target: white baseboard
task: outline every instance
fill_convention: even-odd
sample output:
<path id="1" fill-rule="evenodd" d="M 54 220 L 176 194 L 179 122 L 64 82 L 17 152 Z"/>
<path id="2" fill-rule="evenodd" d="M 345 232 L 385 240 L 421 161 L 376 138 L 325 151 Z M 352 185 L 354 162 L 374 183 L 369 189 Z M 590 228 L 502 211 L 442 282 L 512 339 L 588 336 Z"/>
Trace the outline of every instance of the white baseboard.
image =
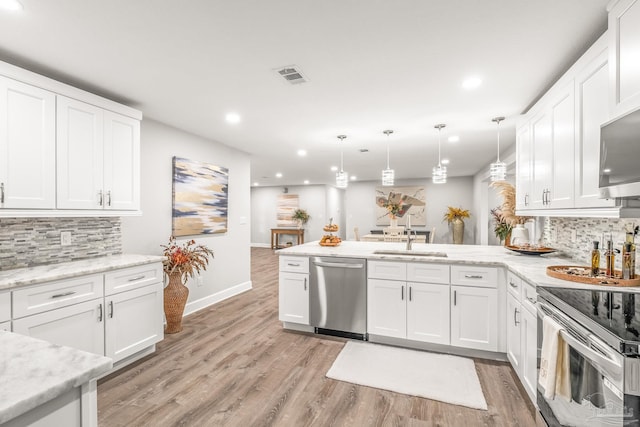
<path id="1" fill-rule="evenodd" d="M 190 302 L 186 305 L 183 316 L 186 316 L 229 298 L 252 289 L 252 281 L 248 281 L 232 287 L 208 296 L 195 301 Z"/>
<path id="2" fill-rule="evenodd" d="M 271 244 L 264 243 L 251 243 L 251 247 L 268 248 L 272 247 L 269 245 Z"/>

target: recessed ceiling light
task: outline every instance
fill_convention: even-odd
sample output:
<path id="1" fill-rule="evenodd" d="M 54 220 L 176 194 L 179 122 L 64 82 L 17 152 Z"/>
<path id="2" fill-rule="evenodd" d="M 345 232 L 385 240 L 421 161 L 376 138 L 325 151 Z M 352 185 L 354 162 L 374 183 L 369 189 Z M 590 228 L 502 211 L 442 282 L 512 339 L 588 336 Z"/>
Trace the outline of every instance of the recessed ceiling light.
<path id="1" fill-rule="evenodd" d="M 307 185 L 311 182 L 308 180 L 304 180 L 304 184 Z"/>
<path id="2" fill-rule="evenodd" d="M 299 156 L 303 157 L 307 155 L 307 151 L 303 149 L 301 149 L 297 151 L 298 156 Z"/>
<path id="3" fill-rule="evenodd" d="M 336 166 L 331 166 L 330 170 L 333 172 L 336 172 L 338 169 L 338 167 Z"/>
<path id="4" fill-rule="evenodd" d="M 463 82 L 461 86 L 465 89 L 470 90 L 478 88 L 482 83 L 482 81 L 479 77 L 475 76 L 474 76 L 466 78 Z"/>
<path id="5" fill-rule="evenodd" d="M 258 182 L 254 182 L 253 185 L 255 186 L 259 186 L 259 183 Z"/>
<path id="6" fill-rule="evenodd" d="M 0 9 L 11 11 L 19 11 L 23 9 L 23 5 L 17 0 L 0 0 Z"/>
<path id="7" fill-rule="evenodd" d="M 282 176 L 282 173 L 279 172 L 275 174 L 275 177 L 278 178 L 282 178 L 283 174 Z"/>
<path id="8" fill-rule="evenodd" d="M 441 162 L 444 165 L 446 165 L 450 163 L 450 160 L 445 158 L 446 159 L 442 159 Z"/>
<path id="9" fill-rule="evenodd" d="M 350 180 L 353 181 L 357 180 L 357 176 L 353 175 L 351 177 L 350 175 Z"/>
<path id="10" fill-rule="evenodd" d="M 226 114 L 225 118 L 228 123 L 235 124 L 239 123 L 241 120 L 240 115 L 232 112 L 233 113 L 230 113 Z"/>
<path id="11" fill-rule="evenodd" d="M 456 135 L 452 135 L 448 137 L 448 142 L 453 142 L 451 143 L 459 142 L 460 138 L 460 137 Z"/>

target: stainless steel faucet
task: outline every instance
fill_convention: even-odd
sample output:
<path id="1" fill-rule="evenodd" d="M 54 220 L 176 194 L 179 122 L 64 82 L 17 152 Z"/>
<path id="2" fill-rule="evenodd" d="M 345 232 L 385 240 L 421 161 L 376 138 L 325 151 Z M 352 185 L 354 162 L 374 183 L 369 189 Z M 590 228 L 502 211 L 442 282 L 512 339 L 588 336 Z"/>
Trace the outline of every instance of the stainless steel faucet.
<path id="1" fill-rule="evenodd" d="M 412 243 L 414 239 L 415 241 L 415 237 L 417 237 L 417 232 L 413 230 L 409 229 L 406 230 L 407 234 L 407 239 L 406 250 L 408 251 L 412 249 Z M 414 234 L 415 232 L 413 239 L 412 237 L 412 230 Z"/>

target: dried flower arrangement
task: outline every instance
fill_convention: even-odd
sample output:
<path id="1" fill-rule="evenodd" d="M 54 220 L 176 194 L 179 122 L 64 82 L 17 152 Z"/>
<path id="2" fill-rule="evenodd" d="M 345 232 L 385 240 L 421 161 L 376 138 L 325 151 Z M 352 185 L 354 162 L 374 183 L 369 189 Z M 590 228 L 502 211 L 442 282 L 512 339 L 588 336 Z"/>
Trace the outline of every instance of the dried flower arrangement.
<path id="1" fill-rule="evenodd" d="M 164 272 L 168 275 L 178 272 L 184 282 L 187 277 L 192 277 L 197 273 L 206 270 L 209 261 L 209 257 L 214 257 L 213 251 L 203 245 L 196 245 L 195 240 L 189 240 L 180 245 L 176 241 L 175 237 L 171 235 L 168 245 L 161 245 L 164 249 L 163 253 L 165 257 L 163 264 Z"/>
<path id="2" fill-rule="evenodd" d="M 518 216 L 515 214 L 516 208 L 516 200 L 515 187 L 511 184 L 505 181 L 495 181 L 490 184 L 490 186 L 497 189 L 499 195 L 503 197 L 503 202 L 499 209 L 502 221 L 513 227 L 517 224 L 523 224 L 533 217 L 522 216 Z"/>
<path id="3" fill-rule="evenodd" d="M 469 218 L 470 216 L 469 210 L 448 206 L 448 211 L 444 214 L 443 221 L 447 221 L 449 223 L 453 222 L 454 220 L 459 219 Z"/>

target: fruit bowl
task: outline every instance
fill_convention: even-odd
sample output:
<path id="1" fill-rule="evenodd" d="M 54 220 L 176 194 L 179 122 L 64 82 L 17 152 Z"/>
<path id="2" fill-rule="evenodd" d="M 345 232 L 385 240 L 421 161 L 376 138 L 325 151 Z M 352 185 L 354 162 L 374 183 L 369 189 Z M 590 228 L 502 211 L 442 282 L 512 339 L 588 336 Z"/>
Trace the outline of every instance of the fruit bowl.
<path id="1" fill-rule="evenodd" d="M 318 243 L 322 246 L 337 246 L 341 243 L 341 239 L 337 236 L 331 235 L 324 235 Z"/>
<path id="2" fill-rule="evenodd" d="M 323 227 L 323 231 L 328 232 L 336 232 L 339 230 L 339 226 L 336 224 L 328 224 L 330 225 L 326 225 Z"/>

